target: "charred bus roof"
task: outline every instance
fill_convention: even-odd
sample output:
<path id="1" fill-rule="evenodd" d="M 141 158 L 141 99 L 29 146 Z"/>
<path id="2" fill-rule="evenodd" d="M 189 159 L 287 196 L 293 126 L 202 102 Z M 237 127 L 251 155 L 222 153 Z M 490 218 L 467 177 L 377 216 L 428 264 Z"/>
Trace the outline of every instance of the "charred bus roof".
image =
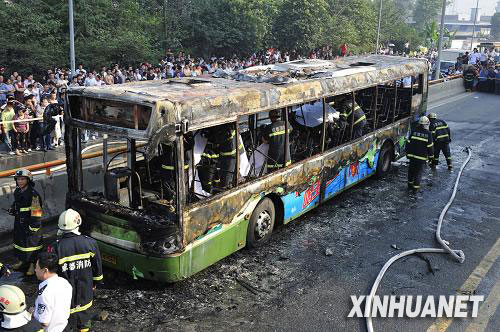
<path id="1" fill-rule="evenodd" d="M 307 59 L 267 66 L 254 67 L 231 74 L 224 73 L 217 78 L 202 78 L 198 77 L 137 82 L 101 87 L 81 87 L 71 88 L 68 92 L 69 97 L 75 96 L 148 106 L 153 109 L 148 127 L 143 136 L 151 138 L 160 133 L 171 134 L 176 124 L 188 120 L 189 130 L 194 130 L 226 122 L 235 121 L 238 116 L 266 111 L 321 98 L 345 93 L 409 76 L 414 76 L 428 72 L 428 64 L 426 60 L 382 55 L 370 55 L 371 56 L 348 57 L 332 60 Z"/>

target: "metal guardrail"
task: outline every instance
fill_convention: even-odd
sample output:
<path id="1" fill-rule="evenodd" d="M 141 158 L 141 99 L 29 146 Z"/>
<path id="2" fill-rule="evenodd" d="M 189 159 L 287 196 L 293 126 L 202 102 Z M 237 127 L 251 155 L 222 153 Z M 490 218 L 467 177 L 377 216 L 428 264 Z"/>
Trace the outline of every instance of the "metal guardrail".
<path id="1" fill-rule="evenodd" d="M 18 168 L 4 171 L 0 171 L 0 178 L 6 177 L 14 175 L 17 170 L 22 169 L 27 169 L 30 171 L 34 171 L 44 169 L 49 169 L 56 166 L 62 165 L 66 163 L 66 159 L 59 159 L 53 161 L 42 163 L 32 165 Z M 97 151 L 99 152 L 87 153 L 82 155 L 82 160 L 91 159 L 102 156 L 104 151 Z M 127 147 L 122 147 L 118 148 L 114 148 L 108 149 L 108 154 L 118 153 L 122 152 L 127 151 Z"/>
<path id="2" fill-rule="evenodd" d="M 457 75 L 455 75 L 449 76 L 445 78 L 434 80 L 429 81 L 429 86 L 434 85 L 440 83 L 442 83 L 446 81 L 449 81 L 457 79 L 463 78 L 463 75 L 461 74 Z"/>

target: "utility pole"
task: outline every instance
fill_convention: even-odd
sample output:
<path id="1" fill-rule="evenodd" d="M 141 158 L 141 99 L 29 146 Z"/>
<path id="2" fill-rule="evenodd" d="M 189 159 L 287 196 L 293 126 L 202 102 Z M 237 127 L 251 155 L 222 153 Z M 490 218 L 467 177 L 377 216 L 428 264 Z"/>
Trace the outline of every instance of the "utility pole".
<path id="1" fill-rule="evenodd" d="M 441 59 L 443 44 L 444 24 L 445 15 L 446 9 L 446 0 L 443 0 L 442 8 L 441 21 L 439 38 L 438 45 L 438 56 L 436 66 L 436 70 L 435 74 L 434 79 L 439 79 L 440 72 L 441 66 Z"/>
<path id="2" fill-rule="evenodd" d="M 164 14 L 164 24 L 165 34 L 164 39 L 165 37 L 164 47 L 164 49 L 165 57 L 167 52 L 168 47 L 167 43 L 168 37 L 168 14 L 167 10 L 168 6 L 168 0 L 164 0 L 164 6 L 163 4 Z"/>
<path id="3" fill-rule="evenodd" d="M 378 54 L 379 50 L 379 44 L 380 34 L 381 22 L 382 10 L 383 0 L 380 0 L 379 16 L 378 19 L 377 37 L 376 42 L 376 52 L 374 53 Z"/>
<path id="4" fill-rule="evenodd" d="M 476 24 L 478 13 L 478 6 L 479 0 L 477 0 L 476 7 L 476 9 L 474 17 L 473 29 L 471 41 L 471 48 L 469 49 L 473 50 L 473 45 L 475 32 Z"/>
<path id="5" fill-rule="evenodd" d="M 70 83 L 76 71 L 75 64 L 75 55 L 74 34 L 74 30 L 73 9 L 73 0 L 69 0 L 68 8 L 69 10 L 69 22 L 70 44 L 70 62 L 71 72 Z"/>

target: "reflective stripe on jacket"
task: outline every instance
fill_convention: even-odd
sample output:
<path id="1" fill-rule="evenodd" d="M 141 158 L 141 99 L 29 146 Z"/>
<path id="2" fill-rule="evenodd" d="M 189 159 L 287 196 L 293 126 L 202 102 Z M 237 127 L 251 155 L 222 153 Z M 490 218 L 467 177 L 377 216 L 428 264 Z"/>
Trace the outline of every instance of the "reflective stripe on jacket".
<path id="1" fill-rule="evenodd" d="M 409 142 L 407 145 L 407 151 L 406 149 L 407 157 L 410 159 L 425 161 L 432 159 L 434 154 L 433 144 L 433 140 L 431 132 L 427 130 L 420 125 L 418 125 L 411 133 L 409 138 Z"/>

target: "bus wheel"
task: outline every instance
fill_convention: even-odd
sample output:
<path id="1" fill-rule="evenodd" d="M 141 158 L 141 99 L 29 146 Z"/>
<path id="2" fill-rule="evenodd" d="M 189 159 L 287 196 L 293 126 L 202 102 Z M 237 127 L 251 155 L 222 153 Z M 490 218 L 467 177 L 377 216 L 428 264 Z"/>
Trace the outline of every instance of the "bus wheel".
<path id="1" fill-rule="evenodd" d="M 274 204 L 271 199 L 266 197 L 259 203 L 253 212 L 250 219 L 247 231 L 247 235 L 246 240 L 248 246 L 254 248 L 259 246 L 267 241 L 270 237 L 274 227 L 275 217 L 275 209 Z"/>
<path id="2" fill-rule="evenodd" d="M 386 174 L 391 170 L 392 164 L 393 155 L 392 148 L 390 144 L 384 144 L 379 155 L 378 159 L 376 172 L 376 176 L 380 178 Z"/>

